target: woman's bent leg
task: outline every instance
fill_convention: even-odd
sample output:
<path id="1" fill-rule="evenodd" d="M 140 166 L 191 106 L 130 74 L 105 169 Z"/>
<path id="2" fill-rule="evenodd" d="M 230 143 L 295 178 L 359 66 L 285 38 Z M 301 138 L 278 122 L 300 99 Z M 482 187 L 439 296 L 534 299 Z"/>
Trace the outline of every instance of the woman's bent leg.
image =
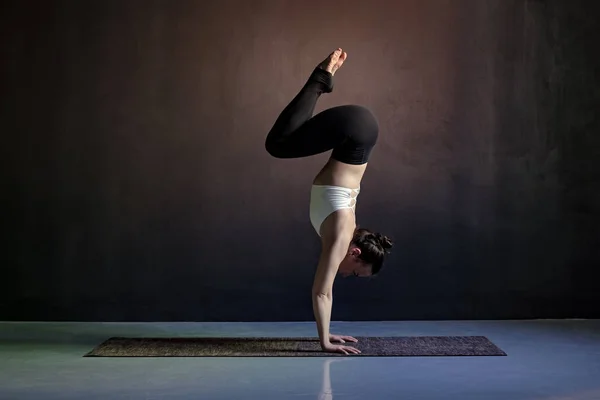
<path id="1" fill-rule="evenodd" d="M 277 158 L 300 158 L 322 153 L 331 149 L 342 140 L 341 136 L 334 133 L 327 118 L 313 118 L 314 109 L 319 98 L 323 93 L 330 93 L 333 89 L 332 74 L 318 67 L 313 72 L 307 82 L 302 89 L 280 114 L 271 130 L 267 136 L 265 144 L 266 150 L 273 156 Z"/>

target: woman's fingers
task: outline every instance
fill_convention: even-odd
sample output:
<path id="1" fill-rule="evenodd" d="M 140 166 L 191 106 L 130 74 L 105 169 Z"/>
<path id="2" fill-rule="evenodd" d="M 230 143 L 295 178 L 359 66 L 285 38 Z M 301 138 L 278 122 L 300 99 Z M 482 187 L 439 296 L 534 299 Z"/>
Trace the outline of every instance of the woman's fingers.
<path id="1" fill-rule="evenodd" d="M 342 346 L 342 350 L 344 351 L 348 351 L 354 354 L 358 354 L 361 353 L 360 350 L 357 349 L 353 347 L 347 346 Z"/>

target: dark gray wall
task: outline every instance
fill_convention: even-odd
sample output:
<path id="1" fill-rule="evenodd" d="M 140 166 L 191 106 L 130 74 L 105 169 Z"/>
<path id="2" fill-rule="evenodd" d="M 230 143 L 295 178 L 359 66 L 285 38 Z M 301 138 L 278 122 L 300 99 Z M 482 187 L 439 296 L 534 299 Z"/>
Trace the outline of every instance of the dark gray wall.
<path id="1" fill-rule="evenodd" d="M 317 110 L 348 102 L 369 106 L 380 120 L 381 138 L 366 175 L 358 208 L 359 225 L 385 232 L 396 240 L 396 248 L 381 276 L 373 280 L 342 280 L 335 285 L 334 320 L 598 317 L 599 282 L 591 278 L 600 264 L 600 161 L 597 111 L 599 107 L 596 15 L 580 1 L 436 0 L 374 1 L 213 1 L 51 1 L 43 3 L 11 2 L 2 9 L 2 142 L 3 158 L 2 289 L 0 296 L 0 320 L 312 320 L 310 289 L 320 245 L 307 219 L 310 182 L 328 156 L 286 161 L 271 159 L 264 150 L 263 139 L 280 111 L 295 94 L 317 62 L 339 45 L 349 52 L 349 60 L 336 76 L 336 90 L 321 100 Z"/>

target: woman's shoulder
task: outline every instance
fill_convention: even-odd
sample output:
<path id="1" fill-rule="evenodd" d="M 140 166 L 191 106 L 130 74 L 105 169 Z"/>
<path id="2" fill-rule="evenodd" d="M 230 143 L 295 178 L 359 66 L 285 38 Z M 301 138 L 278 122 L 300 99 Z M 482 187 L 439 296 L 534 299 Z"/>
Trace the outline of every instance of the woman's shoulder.
<path id="1" fill-rule="evenodd" d="M 348 246 L 353 237 L 356 226 L 354 211 L 350 209 L 340 209 L 329 215 L 323 223 L 321 227 L 321 239 L 323 247 Z"/>

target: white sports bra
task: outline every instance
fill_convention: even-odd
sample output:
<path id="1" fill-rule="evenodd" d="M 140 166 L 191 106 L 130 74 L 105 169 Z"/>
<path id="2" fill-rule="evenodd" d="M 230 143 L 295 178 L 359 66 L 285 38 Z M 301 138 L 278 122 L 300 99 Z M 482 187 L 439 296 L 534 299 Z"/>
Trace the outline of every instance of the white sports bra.
<path id="1" fill-rule="evenodd" d="M 320 237 L 320 229 L 323 222 L 329 215 L 338 210 L 343 209 L 350 209 L 355 210 L 356 200 L 360 191 L 360 187 L 356 189 L 347 188 L 338 186 L 324 185 L 312 185 L 310 199 L 310 219 L 313 227 Z"/>

